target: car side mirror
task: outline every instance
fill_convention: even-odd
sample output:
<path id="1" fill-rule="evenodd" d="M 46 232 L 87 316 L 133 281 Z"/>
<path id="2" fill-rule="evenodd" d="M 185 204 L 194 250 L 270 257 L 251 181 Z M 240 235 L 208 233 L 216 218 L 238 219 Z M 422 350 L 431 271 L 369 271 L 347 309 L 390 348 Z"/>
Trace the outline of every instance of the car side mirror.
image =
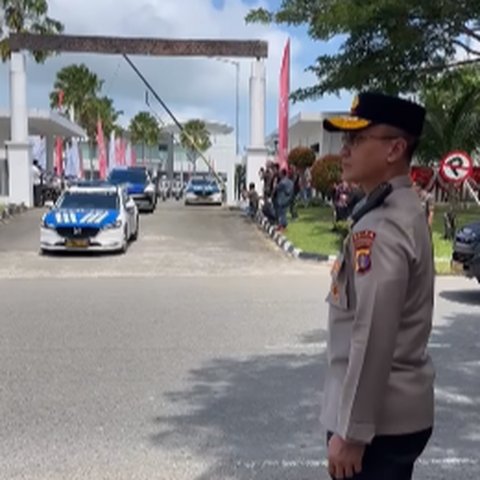
<path id="1" fill-rule="evenodd" d="M 54 202 L 52 200 L 48 200 L 44 202 L 44 206 L 49 209 L 52 209 L 54 206 Z"/>

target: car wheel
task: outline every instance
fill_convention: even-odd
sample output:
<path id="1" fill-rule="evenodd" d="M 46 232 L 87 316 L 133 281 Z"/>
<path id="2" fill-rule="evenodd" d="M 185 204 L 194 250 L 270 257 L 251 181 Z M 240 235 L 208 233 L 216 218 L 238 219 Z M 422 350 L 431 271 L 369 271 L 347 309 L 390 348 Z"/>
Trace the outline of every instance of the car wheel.
<path id="1" fill-rule="evenodd" d="M 131 239 L 132 241 L 136 241 L 138 238 L 140 225 L 139 222 L 139 216 L 137 216 L 136 223 L 136 229 L 134 233 L 132 234 Z"/>
<path id="2" fill-rule="evenodd" d="M 119 251 L 120 254 L 125 254 L 128 248 L 128 229 L 126 225 L 125 227 L 122 245 Z"/>

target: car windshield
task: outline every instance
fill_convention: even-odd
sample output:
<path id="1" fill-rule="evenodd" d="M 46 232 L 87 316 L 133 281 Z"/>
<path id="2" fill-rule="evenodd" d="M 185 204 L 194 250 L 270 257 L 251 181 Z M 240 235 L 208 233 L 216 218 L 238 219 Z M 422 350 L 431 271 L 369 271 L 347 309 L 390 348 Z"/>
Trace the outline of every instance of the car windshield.
<path id="1" fill-rule="evenodd" d="M 127 183 L 144 184 L 147 182 L 147 176 L 144 170 L 137 169 L 139 170 L 113 170 L 109 177 L 109 182 L 115 184 Z"/>
<path id="2" fill-rule="evenodd" d="M 68 192 L 59 200 L 58 208 L 69 209 L 102 209 L 113 210 L 118 209 L 118 196 L 114 193 L 88 193 Z"/>
<path id="3" fill-rule="evenodd" d="M 192 179 L 191 181 L 191 185 L 194 186 L 216 186 L 216 182 L 214 180 L 206 179 Z"/>

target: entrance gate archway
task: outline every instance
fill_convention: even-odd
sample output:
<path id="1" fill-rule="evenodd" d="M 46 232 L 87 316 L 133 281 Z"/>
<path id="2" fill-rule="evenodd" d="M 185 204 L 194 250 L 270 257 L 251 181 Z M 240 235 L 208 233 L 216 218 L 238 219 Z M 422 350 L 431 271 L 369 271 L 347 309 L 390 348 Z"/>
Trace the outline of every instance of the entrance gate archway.
<path id="1" fill-rule="evenodd" d="M 7 142 L 9 177 L 9 198 L 12 203 L 23 203 L 29 207 L 33 205 L 32 172 L 29 153 L 26 66 L 26 56 L 21 50 L 51 52 L 76 52 L 81 53 L 163 56 L 214 57 L 242 57 L 253 58 L 251 69 L 249 88 L 250 93 L 249 116 L 249 146 L 247 150 L 247 183 L 253 182 L 259 188 L 258 170 L 265 164 L 267 156 L 265 141 L 266 73 L 264 60 L 268 55 L 268 42 L 256 40 L 206 40 L 135 38 L 93 36 L 45 35 L 22 33 L 10 34 L 9 43 L 12 51 L 10 62 L 10 95 L 11 139 Z M 234 169 L 236 165 L 232 165 L 228 174 L 229 180 L 229 190 L 233 190 Z"/>

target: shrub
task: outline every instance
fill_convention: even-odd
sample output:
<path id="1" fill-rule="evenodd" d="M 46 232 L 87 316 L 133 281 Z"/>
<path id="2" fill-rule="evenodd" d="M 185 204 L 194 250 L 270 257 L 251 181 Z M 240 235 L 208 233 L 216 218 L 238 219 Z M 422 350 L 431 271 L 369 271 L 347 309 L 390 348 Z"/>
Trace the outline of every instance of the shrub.
<path id="1" fill-rule="evenodd" d="M 341 181 L 341 176 L 342 172 L 341 165 L 341 157 L 338 155 L 330 154 L 322 157 L 316 160 L 312 167 L 312 181 L 313 187 L 323 195 L 325 196 L 329 194 L 335 184 Z"/>
<path id="2" fill-rule="evenodd" d="M 303 170 L 312 166 L 315 160 L 315 154 L 313 150 L 307 147 L 298 146 L 294 148 L 289 152 L 288 159 L 289 164 Z"/>

